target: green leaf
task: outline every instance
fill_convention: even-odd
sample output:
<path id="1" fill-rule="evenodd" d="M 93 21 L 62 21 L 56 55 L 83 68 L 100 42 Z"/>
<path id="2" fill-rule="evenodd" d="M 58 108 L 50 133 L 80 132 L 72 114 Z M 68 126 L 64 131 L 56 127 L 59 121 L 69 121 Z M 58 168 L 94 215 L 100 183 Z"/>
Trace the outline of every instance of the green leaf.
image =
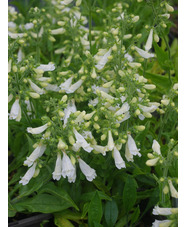
<path id="1" fill-rule="evenodd" d="M 172 68 L 172 63 L 169 59 L 168 52 L 166 52 L 159 46 L 158 45 L 155 41 L 153 44 L 154 45 L 155 53 L 156 53 L 158 62 L 163 69 L 167 70 L 171 68 Z"/>
<path id="2" fill-rule="evenodd" d="M 68 220 L 62 217 L 55 217 L 54 222 L 57 227 L 74 227 L 74 225 Z"/>
<path id="3" fill-rule="evenodd" d="M 73 207 L 77 210 L 79 211 L 79 209 L 72 199 L 71 198 L 66 191 L 60 188 L 55 186 L 53 182 L 49 182 L 48 184 L 43 186 L 40 190 L 39 192 L 40 194 L 44 192 L 48 193 L 55 196 L 63 201 L 64 201 L 65 204 L 69 206 L 67 207 Z"/>
<path id="4" fill-rule="evenodd" d="M 128 175 L 124 188 L 123 195 L 123 200 L 124 208 L 126 213 L 130 213 L 129 212 L 134 205 L 136 201 L 137 196 L 136 187 L 137 189 L 137 184 L 135 180 L 135 179 Z"/>
<path id="5" fill-rule="evenodd" d="M 93 197 L 95 193 L 96 192 L 87 192 L 89 193 L 85 193 L 81 196 L 81 200 L 85 201 L 86 202 L 90 201 Z M 109 201 L 113 200 L 107 195 L 101 191 L 98 191 L 99 196 L 101 200 L 111 200 Z"/>
<path id="6" fill-rule="evenodd" d="M 69 202 L 64 199 L 48 194 L 46 194 L 42 193 L 44 194 L 39 194 L 33 197 L 34 198 L 25 199 L 24 201 L 16 203 L 15 205 L 26 209 L 30 212 L 36 212 L 47 213 L 51 213 L 61 211 L 66 209 L 72 206 Z"/>
<path id="7" fill-rule="evenodd" d="M 98 191 L 96 191 L 90 203 L 88 214 L 88 220 L 90 227 L 94 227 L 94 222 L 99 223 L 100 223 L 102 216 L 102 205 L 101 200 L 99 196 Z"/>
<path id="8" fill-rule="evenodd" d="M 137 209 L 136 207 L 131 217 L 131 224 L 135 223 L 138 219 L 140 214 L 140 210 L 138 205 Z"/>
<path id="9" fill-rule="evenodd" d="M 94 227 L 103 227 L 103 225 L 94 221 L 93 225 L 94 223 Z"/>
<path id="10" fill-rule="evenodd" d="M 107 201 L 105 205 L 105 218 L 106 222 L 108 225 L 110 227 L 114 226 L 117 220 L 118 214 L 118 208 L 116 203 L 113 199 L 112 201 Z"/>
<path id="11" fill-rule="evenodd" d="M 16 210 L 14 206 L 9 202 L 8 203 L 8 217 L 14 217 L 17 211 Z"/>
<path id="12" fill-rule="evenodd" d="M 83 209 L 81 217 L 84 218 L 88 212 L 90 203 L 85 203 L 83 207 Z"/>

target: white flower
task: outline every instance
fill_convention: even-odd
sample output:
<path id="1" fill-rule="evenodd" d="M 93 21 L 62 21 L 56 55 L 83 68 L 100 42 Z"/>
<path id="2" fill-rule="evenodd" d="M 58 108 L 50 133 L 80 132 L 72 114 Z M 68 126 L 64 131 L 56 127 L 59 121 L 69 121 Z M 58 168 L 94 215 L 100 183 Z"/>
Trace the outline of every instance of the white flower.
<path id="1" fill-rule="evenodd" d="M 51 34 L 53 35 L 64 34 L 66 30 L 63 28 L 57 28 L 59 29 L 55 29 L 51 30 Z"/>
<path id="2" fill-rule="evenodd" d="M 77 132 L 75 128 L 73 128 L 73 131 L 75 135 L 76 141 L 77 142 L 73 145 L 73 149 L 76 151 L 79 150 L 80 146 L 81 147 L 86 151 L 89 153 L 94 149 L 90 146 L 89 142 L 88 144 L 87 142 L 81 134 Z"/>
<path id="3" fill-rule="evenodd" d="M 124 56 L 129 62 L 133 62 L 134 58 L 129 54 L 127 52 Z"/>
<path id="4" fill-rule="evenodd" d="M 148 51 L 152 48 L 153 34 L 153 29 L 151 29 L 149 35 L 145 46 L 145 50 Z"/>
<path id="5" fill-rule="evenodd" d="M 161 155 L 160 147 L 159 143 L 155 140 L 153 140 L 152 148 L 154 152 L 155 152 L 159 155 Z"/>
<path id="6" fill-rule="evenodd" d="M 48 123 L 47 123 L 44 125 L 39 127 L 33 128 L 29 127 L 27 128 L 27 132 L 33 134 L 39 134 L 46 130 L 48 127 Z"/>
<path id="7" fill-rule="evenodd" d="M 126 113 L 130 108 L 129 104 L 127 102 L 125 103 L 124 103 L 120 109 L 113 115 L 116 116 Z"/>
<path id="8" fill-rule="evenodd" d="M 128 110 L 124 115 L 124 117 L 122 118 L 123 119 L 115 122 L 119 123 L 123 123 L 121 122 L 125 121 L 130 118 L 130 114 Z"/>
<path id="9" fill-rule="evenodd" d="M 71 113 L 75 113 L 77 111 L 74 100 L 73 99 L 69 101 L 68 100 L 68 104 L 67 108 L 64 109 L 64 113 L 65 115 L 63 119 L 64 121 L 64 126 L 62 127 L 66 127 L 66 126 L 68 119 L 69 118 Z"/>
<path id="10" fill-rule="evenodd" d="M 24 26 L 26 30 L 28 30 L 34 27 L 34 24 L 32 23 L 26 23 Z"/>
<path id="11" fill-rule="evenodd" d="M 35 162 L 32 167 L 30 167 L 26 173 L 21 179 L 19 182 L 20 184 L 25 185 L 29 183 L 29 182 L 33 176 L 35 172 L 36 164 L 38 163 Z"/>
<path id="12" fill-rule="evenodd" d="M 171 196 L 175 198 L 178 198 L 178 193 L 174 186 L 173 185 L 171 180 L 168 180 L 169 188 L 170 188 Z"/>
<path id="13" fill-rule="evenodd" d="M 100 59 L 97 64 L 98 65 L 95 65 L 96 68 L 100 70 L 103 68 L 104 68 L 104 67 L 108 60 L 108 56 L 109 57 L 111 53 L 111 49 L 110 47 L 109 51 L 104 54 Z"/>
<path id="14" fill-rule="evenodd" d="M 148 160 L 146 161 L 146 165 L 149 166 L 155 166 L 159 160 L 161 158 L 158 157 L 150 160 Z"/>
<path id="15" fill-rule="evenodd" d="M 146 51 L 144 51 L 144 50 L 137 47 L 135 47 L 136 51 L 138 52 L 140 56 L 146 59 L 153 57 L 154 57 L 154 54 L 153 53 L 149 53 Z"/>
<path id="16" fill-rule="evenodd" d="M 9 31 L 8 34 L 12 39 L 16 39 L 19 38 L 17 37 L 22 38 L 24 34 L 22 33 L 13 33 Z"/>
<path id="17" fill-rule="evenodd" d="M 42 64 L 35 69 L 39 69 L 45 71 L 43 72 L 47 71 L 51 71 L 55 70 L 55 65 L 54 64 L 50 62 L 51 63 L 46 64 Z"/>
<path id="18" fill-rule="evenodd" d="M 148 90 L 152 90 L 156 88 L 156 85 L 152 84 L 147 84 L 143 86 L 144 88 Z"/>
<path id="19" fill-rule="evenodd" d="M 154 215 L 171 215 L 172 214 L 172 210 L 171 212 L 172 208 L 160 208 L 159 206 L 155 206 L 152 213 Z"/>
<path id="20" fill-rule="evenodd" d="M 45 93 L 45 91 L 39 87 L 29 79 L 28 80 L 32 89 L 37 93 L 41 95 Z"/>
<path id="21" fill-rule="evenodd" d="M 71 77 L 68 79 L 58 87 L 62 88 L 60 89 L 63 90 L 68 94 L 71 93 L 73 93 L 82 85 L 83 81 L 84 80 L 79 79 L 81 80 L 79 80 L 75 83 L 71 85 L 73 77 Z"/>
<path id="22" fill-rule="evenodd" d="M 36 147 L 36 148 L 29 157 L 26 157 L 28 158 L 24 161 L 24 165 L 27 165 L 29 167 L 34 163 L 37 158 L 41 157 L 46 149 L 46 146 L 42 144 L 41 144 Z"/>
<path id="23" fill-rule="evenodd" d="M 124 160 L 122 158 L 120 153 L 116 147 L 114 145 L 113 155 L 116 167 L 119 169 L 124 168 L 126 168 Z"/>
<path id="24" fill-rule="evenodd" d="M 47 86 L 45 88 L 46 90 L 58 92 L 60 89 L 58 86 L 59 85 L 47 83 Z"/>
<path id="25" fill-rule="evenodd" d="M 17 62 L 23 61 L 22 60 L 24 55 L 21 49 L 20 47 L 17 55 Z"/>
<path id="26" fill-rule="evenodd" d="M 8 21 L 8 28 L 16 28 L 16 24 L 14 22 L 10 21 L 9 23 Z"/>
<path id="27" fill-rule="evenodd" d="M 148 107 L 149 106 L 144 106 L 140 104 L 138 104 L 139 108 L 144 112 L 147 112 L 152 113 L 153 112 L 158 108 L 157 105 L 152 105 Z"/>
<path id="28" fill-rule="evenodd" d="M 53 176 L 53 179 L 56 180 L 60 180 L 62 173 L 62 164 L 61 155 L 58 151 L 57 158 L 55 166 L 55 169 L 53 173 L 52 172 Z"/>
<path id="29" fill-rule="evenodd" d="M 62 3 L 61 4 L 67 5 L 71 3 L 73 0 L 65 0 L 60 2 Z"/>
<path id="30" fill-rule="evenodd" d="M 128 65 L 133 68 L 137 67 L 141 67 L 141 63 L 135 62 L 129 62 Z"/>
<path id="31" fill-rule="evenodd" d="M 108 148 L 107 146 L 93 145 L 92 146 L 96 152 L 101 153 L 104 157 L 106 154 L 106 150 L 107 152 Z"/>
<path id="32" fill-rule="evenodd" d="M 154 220 L 156 221 L 152 223 L 152 227 L 169 227 L 171 225 L 172 221 L 173 220 L 162 220 L 164 221 Z"/>
<path id="33" fill-rule="evenodd" d="M 96 176 L 96 171 L 87 164 L 80 158 L 78 159 L 80 168 L 82 172 L 86 177 L 86 178 L 88 181 L 92 181 L 97 175 Z"/>
<path id="34" fill-rule="evenodd" d="M 133 154 L 134 156 L 137 155 L 140 157 L 141 157 L 141 154 L 139 153 L 140 149 L 138 149 L 134 140 L 130 134 L 128 134 L 128 139 L 126 145 L 126 147 L 125 156 L 128 161 L 133 161 Z"/>
<path id="35" fill-rule="evenodd" d="M 114 142 L 112 135 L 112 133 L 110 129 L 108 132 L 108 142 L 107 146 L 110 151 L 112 151 L 115 145 Z"/>
<path id="36" fill-rule="evenodd" d="M 105 99 L 111 100 L 116 98 L 114 98 L 114 97 L 110 95 L 103 91 L 100 91 L 101 96 Z"/>
<path id="37" fill-rule="evenodd" d="M 9 119 L 15 119 L 16 121 L 20 121 L 21 119 L 21 106 L 19 104 L 19 99 L 16 99 L 11 108 L 10 115 L 9 114 Z"/>
<path id="38" fill-rule="evenodd" d="M 64 152 L 63 151 L 62 166 L 62 175 L 65 179 L 66 177 L 66 176 L 72 180 L 72 179 L 75 174 L 76 170 L 67 154 Z"/>

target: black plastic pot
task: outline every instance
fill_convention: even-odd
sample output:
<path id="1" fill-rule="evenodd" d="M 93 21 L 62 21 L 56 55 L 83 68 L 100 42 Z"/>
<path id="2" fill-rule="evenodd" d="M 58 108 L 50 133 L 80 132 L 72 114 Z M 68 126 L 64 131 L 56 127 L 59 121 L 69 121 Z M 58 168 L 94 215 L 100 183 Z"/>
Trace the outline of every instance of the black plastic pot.
<path id="1" fill-rule="evenodd" d="M 44 220 L 48 220 L 48 222 L 44 223 L 43 222 L 43 227 L 49 227 L 56 226 L 53 223 L 53 216 L 50 214 L 41 214 L 27 218 L 17 221 L 9 223 L 8 226 L 9 227 L 40 227 L 40 225 Z"/>

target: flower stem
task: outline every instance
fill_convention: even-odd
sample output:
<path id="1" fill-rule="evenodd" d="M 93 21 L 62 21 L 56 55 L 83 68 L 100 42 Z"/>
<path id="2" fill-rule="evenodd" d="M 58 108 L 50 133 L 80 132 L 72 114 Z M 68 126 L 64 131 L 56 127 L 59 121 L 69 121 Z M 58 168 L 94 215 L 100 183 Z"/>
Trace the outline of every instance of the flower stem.
<path id="1" fill-rule="evenodd" d="M 91 4 L 90 2 L 89 9 L 89 41 L 90 49 L 90 53 L 92 53 L 92 43 L 91 45 L 92 37 L 91 33 L 92 27 L 92 13 L 91 8 Z"/>

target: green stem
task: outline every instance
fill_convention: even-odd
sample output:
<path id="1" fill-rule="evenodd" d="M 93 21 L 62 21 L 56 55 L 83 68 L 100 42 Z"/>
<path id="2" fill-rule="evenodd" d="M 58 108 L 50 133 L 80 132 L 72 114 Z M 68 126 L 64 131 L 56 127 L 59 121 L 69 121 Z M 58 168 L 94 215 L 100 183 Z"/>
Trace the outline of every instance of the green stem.
<path id="1" fill-rule="evenodd" d="M 89 10 L 89 41 L 90 49 L 90 53 L 92 53 L 92 43 L 91 45 L 92 37 L 91 33 L 92 27 L 92 16 L 91 5 L 90 3 Z"/>
<path id="2" fill-rule="evenodd" d="M 147 59 L 145 59 L 144 62 L 144 68 L 143 73 L 143 77 L 145 77 L 145 75 L 147 64 Z"/>

